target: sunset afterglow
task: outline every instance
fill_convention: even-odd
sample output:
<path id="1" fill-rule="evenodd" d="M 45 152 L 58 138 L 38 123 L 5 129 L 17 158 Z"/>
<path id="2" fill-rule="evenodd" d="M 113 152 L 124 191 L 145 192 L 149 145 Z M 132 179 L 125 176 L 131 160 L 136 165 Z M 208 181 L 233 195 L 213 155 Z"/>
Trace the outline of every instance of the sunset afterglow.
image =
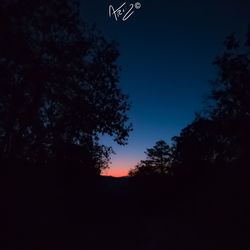
<path id="1" fill-rule="evenodd" d="M 119 159 L 116 157 L 115 156 L 112 160 L 112 163 L 110 164 L 110 168 L 103 171 L 102 175 L 106 176 L 121 177 L 126 176 L 128 175 L 128 171 L 136 165 L 137 161 L 138 160 Z"/>
<path id="2" fill-rule="evenodd" d="M 105 170 L 102 175 L 105 176 L 121 177 L 127 176 L 128 175 L 128 171 L 127 168 L 123 167 L 125 168 L 121 167 L 112 167 L 112 168 Z"/>

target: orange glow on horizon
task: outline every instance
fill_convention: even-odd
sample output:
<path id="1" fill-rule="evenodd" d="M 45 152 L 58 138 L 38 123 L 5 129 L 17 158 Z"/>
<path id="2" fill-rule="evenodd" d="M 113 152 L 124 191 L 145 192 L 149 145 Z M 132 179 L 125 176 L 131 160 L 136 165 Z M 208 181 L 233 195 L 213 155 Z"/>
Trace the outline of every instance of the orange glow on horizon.
<path id="1" fill-rule="evenodd" d="M 128 176 L 128 171 L 129 171 L 128 169 L 124 167 L 125 168 L 119 167 L 120 168 L 114 167 L 109 168 L 111 169 L 103 170 L 105 171 L 101 174 L 104 176 L 120 177 L 123 177 Z"/>
<path id="2" fill-rule="evenodd" d="M 133 159 L 121 159 L 115 157 L 111 160 L 112 162 L 109 166 L 109 168 L 103 171 L 102 175 L 105 176 L 122 177 L 128 176 L 128 174 L 129 170 L 135 166 L 137 161 Z"/>

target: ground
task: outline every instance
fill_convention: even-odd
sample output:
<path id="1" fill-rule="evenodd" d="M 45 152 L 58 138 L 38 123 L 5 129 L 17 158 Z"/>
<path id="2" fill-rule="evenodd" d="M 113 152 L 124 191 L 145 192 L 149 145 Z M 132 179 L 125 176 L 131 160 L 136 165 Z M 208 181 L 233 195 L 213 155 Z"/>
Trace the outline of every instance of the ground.
<path id="1" fill-rule="evenodd" d="M 76 175 L 68 176 L 38 173 L 24 176 L 10 174 L 6 176 L 1 176 L 2 204 L 5 226 L 4 240 L 1 249 L 77 249 L 92 250 L 99 249 L 118 250 L 129 249 L 142 250 L 201 249 L 248 249 L 248 231 L 241 220 L 233 215 L 228 216 L 226 211 L 213 212 L 214 206 L 209 207 L 209 202 L 204 199 L 202 203 L 199 199 L 199 206 L 194 200 L 177 195 L 177 191 L 162 189 L 162 181 L 148 180 L 144 183 L 126 178 L 101 177 L 95 178 L 85 178 Z"/>

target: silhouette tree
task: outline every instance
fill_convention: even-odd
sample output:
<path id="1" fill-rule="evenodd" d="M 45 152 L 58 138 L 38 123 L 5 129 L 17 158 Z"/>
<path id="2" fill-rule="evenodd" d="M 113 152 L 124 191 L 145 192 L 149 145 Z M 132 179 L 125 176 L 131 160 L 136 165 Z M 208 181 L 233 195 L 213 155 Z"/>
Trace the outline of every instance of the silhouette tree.
<path id="1" fill-rule="evenodd" d="M 226 50 L 224 54 L 215 60 L 215 64 L 218 68 L 219 73 L 218 78 L 215 82 L 211 97 L 215 104 L 213 108 L 210 111 L 210 117 L 219 125 L 220 129 L 219 133 L 223 139 L 223 147 L 227 154 L 225 154 L 220 158 L 226 163 L 237 164 L 242 165 L 249 161 L 250 149 L 250 83 L 250 25 L 246 35 L 246 39 L 243 43 L 239 41 L 232 35 L 227 38 L 225 42 Z"/>
<path id="2" fill-rule="evenodd" d="M 131 126 L 128 122 L 127 112 L 129 108 L 126 95 L 124 95 L 117 85 L 119 78 L 119 68 L 116 64 L 116 60 L 119 55 L 115 42 L 107 42 L 95 28 L 90 28 L 80 20 L 80 7 L 75 1 L 65 0 L 46 0 L 42 1 L 20 0 L 13 0 L 9 1 L 1 1 L 0 6 L 0 82 L 0 153 L 1 159 L 21 159 L 44 164 L 53 159 L 58 161 L 64 158 L 72 158 L 76 154 L 81 155 L 72 151 L 83 152 L 78 162 L 82 163 L 91 157 L 91 165 L 99 166 L 108 159 L 107 154 L 111 150 L 98 144 L 100 135 L 105 134 L 112 136 L 117 143 L 125 145 Z M 68 157 L 71 151 L 72 156 Z"/>
<path id="3" fill-rule="evenodd" d="M 207 107 L 196 118 L 191 124 L 182 130 L 180 136 L 174 137 L 174 146 L 173 161 L 179 173 L 199 176 L 199 174 L 217 169 L 223 169 L 224 173 L 228 172 L 230 168 L 237 166 L 237 172 L 245 171 L 243 173 L 250 173 L 245 164 L 250 160 L 250 92 L 250 41 L 250 27 L 246 36 L 246 42 L 242 43 L 232 35 L 228 36 L 225 42 L 225 51 L 222 56 L 217 57 L 214 63 L 218 70 L 218 77 L 213 83 L 212 91 L 207 103 Z M 228 168 L 225 171 L 224 167 Z"/>
<path id="4" fill-rule="evenodd" d="M 197 177 L 199 178 L 211 170 L 220 151 L 220 146 L 218 142 L 219 141 L 218 134 L 218 128 L 217 124 L 213 121 L 207 118 L 197 115 L 194 121 L 189 125 L 182 130 L 179 136 L 172 137 L 173 143 L 172 166 L 175 173 L 179 175 L 192 177 Z"/>
<path id="5" fill-rule="evenodd" d="M 157 141 L 153 148 L 147 149 L 145 153 L 147 155 L 146 160 L 142 160 L 139 164 L 135 166 L 135 168 L 130 170 L 129 172 L 129 176 L 149 175 L 162 174 L 168 174 L 170 169 L 171 161 L 171 154 L 172 154 L 170 146 L 165 142 L 165 141 L 161 140 Z"/>

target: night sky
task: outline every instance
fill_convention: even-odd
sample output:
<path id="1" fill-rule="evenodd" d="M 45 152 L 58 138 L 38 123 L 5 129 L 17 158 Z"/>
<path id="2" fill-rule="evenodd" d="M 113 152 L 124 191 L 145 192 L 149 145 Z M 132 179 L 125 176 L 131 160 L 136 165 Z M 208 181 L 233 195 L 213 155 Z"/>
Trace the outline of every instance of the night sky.
<path id="1" fill-rule="evenodd" d="M 172 137 L 179 134 L 180 130 L 193 120 L 195 112 L 202 108 L 202 101 L 210 89 L 209 80 L 214 80 L 216 76 L 212 63 L 215 57 L 223 52 L 223 42 L 226 36 L 234 32 L 240 36 L 244 35 L 250 20 L 250 1 L 224 0 L 208 0 L 199 1 L 189 0 L 139 1 L 142 7 L 136 10 L 125 22 L 120 17 L 117 22 L 114 17 L 109 18 L 109 4 L 113 5 L 116 10 L 125 1 L 115 0 L 108 1 L 102 0 L 81 0 L 82 18 L 90 24 L 94 22 L 108 40 L 114 40 L 118 42 L 121 55 L 118 62 L 122 69 L 119 86 L 129 95 L 132 106 L 129 115 L 134 130 L 130 135 L 127 146 L 118 146 L 108 138 L 103 138 L 103 142 L 108 145 L 112 145 L 117 154 L 112 157 L 110 168 L 105 174 L 116 176 L 123 176 L 140 160 L 144 158 L 144 152 L 147 148 L 152 147 L 157 140 L 163 139 L 170 143 Z M 126 1 L 127 5 L 137 1 Z"/>

